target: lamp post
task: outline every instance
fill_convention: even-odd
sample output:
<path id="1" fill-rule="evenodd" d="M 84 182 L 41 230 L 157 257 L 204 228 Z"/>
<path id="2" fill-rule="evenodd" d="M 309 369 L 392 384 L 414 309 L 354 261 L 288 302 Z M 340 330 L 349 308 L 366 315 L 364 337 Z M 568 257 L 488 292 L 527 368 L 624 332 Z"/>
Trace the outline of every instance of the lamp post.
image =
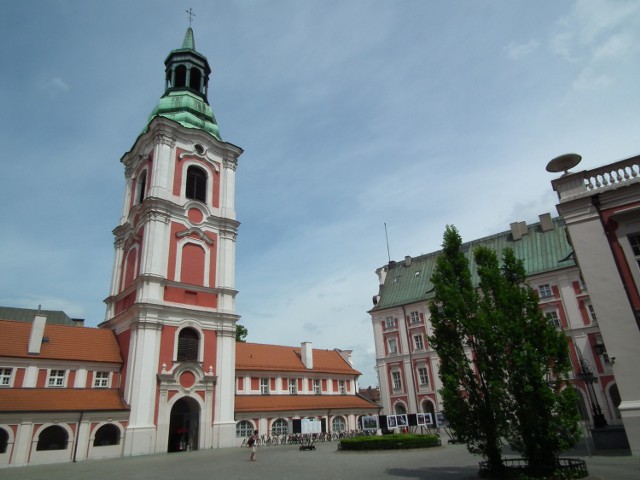
<path id="1" fill-rule="evenodd" d="M 584 383 L 588 395 L 591 408 L 594 428 L 602 428 L 608 425 L 602 412 L 595 393 L 593 385 L 597 380 L 594 375 L 592 367 L 588 362 L 581 358 L 580 361 L 580 371 L 578 372 L 578 376 Z"/>

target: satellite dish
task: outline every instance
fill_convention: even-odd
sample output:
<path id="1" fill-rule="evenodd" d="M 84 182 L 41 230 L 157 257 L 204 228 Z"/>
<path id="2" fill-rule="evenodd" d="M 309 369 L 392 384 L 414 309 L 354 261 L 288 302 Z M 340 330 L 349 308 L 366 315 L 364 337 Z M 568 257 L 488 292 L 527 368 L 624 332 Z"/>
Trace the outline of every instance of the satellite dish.
<path id="1" fill-rule="evenodd" d="M 569 174 L 568 170 L 574 167 L 579 164 L 582 158 L 580 155 L 573 153 L 569 153 L 557 157 L 553 159 L 547 164 L 546 169 L 549 172 L 557 173 L 558 172 L 564 172 L 563 175 Z"/>

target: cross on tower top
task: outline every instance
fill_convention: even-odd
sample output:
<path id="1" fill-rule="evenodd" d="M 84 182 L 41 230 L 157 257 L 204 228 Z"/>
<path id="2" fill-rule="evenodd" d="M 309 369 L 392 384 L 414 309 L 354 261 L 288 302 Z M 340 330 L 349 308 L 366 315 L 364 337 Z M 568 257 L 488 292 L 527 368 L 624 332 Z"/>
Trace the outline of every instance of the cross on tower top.
<path id="1" fill-rule="evenodd" d="M 191 8 L 188 9 L 190 10 L 186 10 L 187 15 L 188 13 L 189 21 L 189 26 L 191 29 L 193 17 L 195 16 L 195 13 L 193 13 Z"/>

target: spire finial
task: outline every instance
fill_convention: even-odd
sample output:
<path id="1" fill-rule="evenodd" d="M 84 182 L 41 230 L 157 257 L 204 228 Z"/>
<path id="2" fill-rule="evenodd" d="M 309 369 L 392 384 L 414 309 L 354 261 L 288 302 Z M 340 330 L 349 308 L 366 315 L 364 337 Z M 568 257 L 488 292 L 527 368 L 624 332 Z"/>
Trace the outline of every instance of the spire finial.
<path id="1" fill-rule="evenodd" d="M 192 24 L 193 17 L 196 15 L 192 12 L 191 6 L 188 11 L 187 9 L 186 12 L 188 14 L 189 20 L 189 28 L 191 28 Z"/>

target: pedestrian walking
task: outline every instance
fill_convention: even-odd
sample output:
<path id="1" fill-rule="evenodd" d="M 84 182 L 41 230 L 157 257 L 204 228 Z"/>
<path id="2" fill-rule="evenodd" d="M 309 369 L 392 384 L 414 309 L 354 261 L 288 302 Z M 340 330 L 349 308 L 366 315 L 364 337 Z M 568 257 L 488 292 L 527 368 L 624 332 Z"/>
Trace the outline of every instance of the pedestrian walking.
<path id="1" fill-rule="evenodd" d="M 258 431 L 257 429 L 253 431 L 253 435 L 250 436 L 247 443 L 250 448 L 251 448 L 251 452 L 250 461 L 256 461 L 256 457 L 258 437 Z"/>

